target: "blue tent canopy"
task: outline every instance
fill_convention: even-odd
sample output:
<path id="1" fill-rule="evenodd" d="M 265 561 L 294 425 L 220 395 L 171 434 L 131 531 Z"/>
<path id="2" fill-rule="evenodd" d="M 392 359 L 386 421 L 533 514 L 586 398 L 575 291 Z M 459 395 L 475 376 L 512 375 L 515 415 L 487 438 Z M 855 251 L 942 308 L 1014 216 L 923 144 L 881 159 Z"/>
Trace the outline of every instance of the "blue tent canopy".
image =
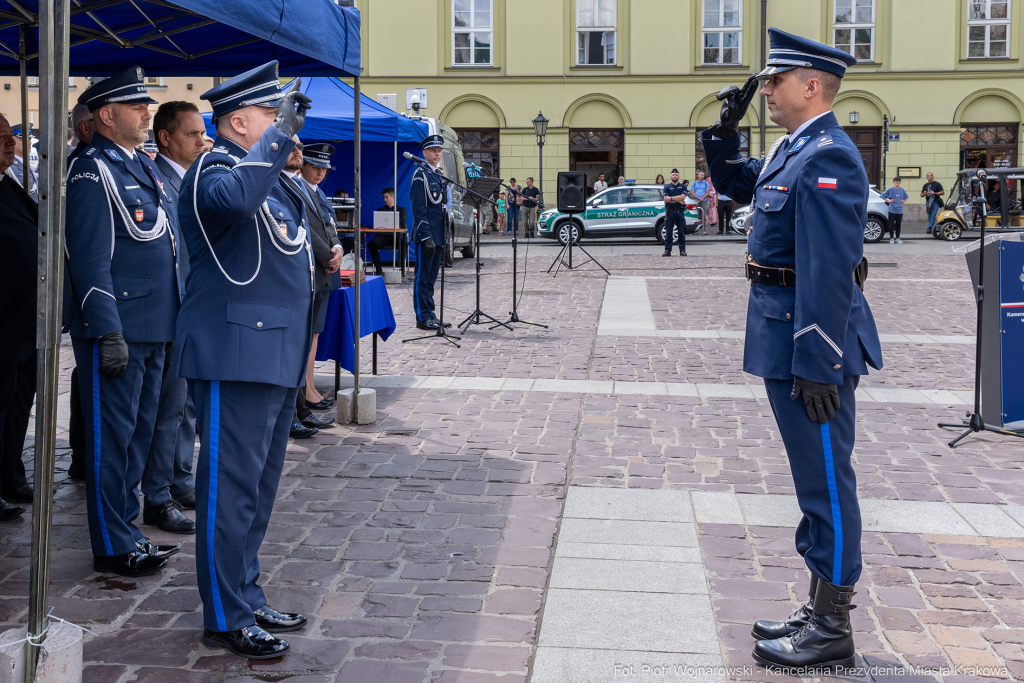
<path id="1" fill-rule="evenodd" d="M 138 64 L 150 76 L 222 76 L 235 74 L 276 58 L 282 74 L 359 76 L 360 69 L 360 17 L 357 9 L 340 7 L 329 0 L 80 0 L 71 4 L 70 76 L 110 76 Z M 28 74 L 38 73 L 38 48 L 35 27 L 40 0 L 22 0 L 9 4 L 12 9 L 0 9 L 0 75 L 19 75 L 19 25 L 31 26 L 26 47 Z"/>

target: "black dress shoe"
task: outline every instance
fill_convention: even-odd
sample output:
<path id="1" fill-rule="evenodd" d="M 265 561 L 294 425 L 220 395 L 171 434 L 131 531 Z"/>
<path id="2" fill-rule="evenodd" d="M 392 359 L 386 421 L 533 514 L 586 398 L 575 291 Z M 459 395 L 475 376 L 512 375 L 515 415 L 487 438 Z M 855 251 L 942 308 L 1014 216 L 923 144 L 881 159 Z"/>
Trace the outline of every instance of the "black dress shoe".
<path id="1" fill-rule="evenodd" d="M 11 505 L 1 500 L 0 501 L 0 521 L 6 521 L 14 519 L 20 516 L 26 511 L 24 507 Z"/>
<path id="2" fill-rule="evenodd" d="M 314 410 L 326 410 L 334 405 L 335 401 L 325 398 L 320 401 L 315 403 L 306 400 L 306 405 L 309 409 Z"/>
<path id="3" fill-rule="evenodd" d="M 433 319 L 423 322 L 417 320 L 416 326 L 418 329 L 429 330 L 437 330 L 440 325 L 438 319 Z"/>
<path id="4" fill-rule="evenodd" d="M 326 428 L 335 422 L 334 418 L 326 417 L 320 418 L 311 413 L 309 416 L 299 422 L 306 427 L 320 429 Z"/>
<path id="5" fill-rule="evenodd" d="M 680 251 L 679 255 L 682 256 L 687 256 L 687 254 L 685 250 L 681 251 Z"/>
<path id="6" fill-rule="evenodd" d="M 259 627 L 254 625 L 227 632 L 217 632 L 204 629 L 203 644 L 209 647 L 218 647 L 227 649 L 237 655 L 248 659 L 259 660 L 281 657 L 289 650 L 290 646 L 287 641 L 274 637 Z"/>
<path id="7" fill-rule="evenodd" d="M 167 558 L 156 557 L 139 551 L 134 551 L 122 555 L 114 556 L 94 556 L 94 571 L 101 572 L 110 572 L 127 577 L 140 577 L 149 575 L 161 570 L 167 565 Z"/>
<path id="8" fill-rule="evenodd" d="M 254 611 L 257 626 L 270 633 L 284 632 L 297 630 L 305 626 L 307 622 L 307 616 L 297 613 L 281 613 L 266 605 Z"/>
<path id="9" fill-rule="evenodd" d="M 72 454 L 72 460 L 67 471 L 68 475 L 71 479 L 80 480 L 84 481 L 86 477 L 86 469 L 84 456 L 79 458 Z"/>
<path id="10" fill-rule="evenodd" d="M 664 257 L 669 257 L 672 255 L 671 251 L 665 251 L 667 252 L 663 252 L 662 255 Z"/>
<path id="11" fill-rule="evenodd" d="M 452 323 L 446 322 L 442 322 L 439 320 L 435 318 L 434 321 L 436 323 L 441 327 L 446 328 L 450 328 L 452 325 Z"/>
<path id="12" fill-rule="evenodd" d="M 812 574 L 810 579 L 809 592 L 809 600 L 797 610 L 783 621 L 778 622 L 763 620 L 756 621 L 750 634 L 757 640 L 773 640 L 795 634 L 808 622 L 813 613 L 813 607 L 818 581 L 818 577 Z"/>
<path id="13" fill-rule="evenodd" d="M 195 500 L 195 491 L 194 489 L 182 495 L 172 497 L 179 506 L 181 508 L 189 510 L 195 510 L 196 503 Z"/>
<path id="14" fill-rule="evenodd" d="M 11 503 L 31 504 L 33 501 L 33 486 L 26 484 L 9 491 L 2 494 L 2 498 Z"/>
<path id="15" fill-rule="evenodd" d="M 294 439 L 299 439 L 312 437 L 318 433 L 319 429 L 315 427 L 306 427 L 300 422 L 296 422 L 291 425 L 290 432 L 290 437 Z"/>
<path id="16" fill-rule="evenodd" d="M 136 542 L 136 546 L 139 551 L 158 558 L 165 559 L 179 552 L 182 546 L 178 545 L 153 545 L 147 540 Z"/>
<path id="17" fill-rule="evenodd" d="M 170 499 L 161 504 L 143 507 L 143 520 L 145 524 L 150 525 L 171 533 L 186 534 L 192 534 L 196 532 L 195 522 L 184 516 L 173 499 Z"/>

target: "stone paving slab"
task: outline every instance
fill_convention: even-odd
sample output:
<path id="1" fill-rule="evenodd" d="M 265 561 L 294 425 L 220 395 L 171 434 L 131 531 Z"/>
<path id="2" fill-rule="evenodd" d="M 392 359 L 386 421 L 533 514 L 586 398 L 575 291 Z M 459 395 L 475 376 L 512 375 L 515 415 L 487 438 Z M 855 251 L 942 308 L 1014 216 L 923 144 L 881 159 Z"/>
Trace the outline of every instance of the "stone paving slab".
<path id="1" fill-rule="evenodd" d="M 707 594 L 707 587 L 703 568 L 700 563 L 681 563 L 628 559 L 592 559 L 560 557 L 557 553 L 553 566 L 549 586 L 555 588 L 660 593 Z"/>

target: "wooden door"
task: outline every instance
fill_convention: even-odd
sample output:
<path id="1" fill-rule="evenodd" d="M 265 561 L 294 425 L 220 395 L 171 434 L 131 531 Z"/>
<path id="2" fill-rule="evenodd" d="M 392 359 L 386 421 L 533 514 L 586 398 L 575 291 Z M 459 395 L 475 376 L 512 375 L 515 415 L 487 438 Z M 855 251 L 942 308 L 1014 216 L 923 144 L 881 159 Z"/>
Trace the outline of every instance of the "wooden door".
<path id="1" fill-rule="evenodd" d="M 879 191 L 886 189 L 879 186 L 880 180 L 882 145 L 881 141 L 882 128 L 851 126 L 844 128 L 860 153 L 870 184 L 875 185 Z"/>

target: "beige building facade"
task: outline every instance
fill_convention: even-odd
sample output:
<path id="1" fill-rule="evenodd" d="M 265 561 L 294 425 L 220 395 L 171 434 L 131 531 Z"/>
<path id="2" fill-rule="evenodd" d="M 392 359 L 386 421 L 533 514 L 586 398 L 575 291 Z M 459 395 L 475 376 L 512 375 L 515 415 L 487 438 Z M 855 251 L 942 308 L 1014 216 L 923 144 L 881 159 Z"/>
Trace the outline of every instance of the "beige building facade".
<path id="1" fill-rule="evenodd" d="M 545 192 L 553 192 L 558 170 L 587 170 L 592 184 L 597 171 L 647 183 L 676 167 L 690 180 L 703 160 L 696 136 L 719 116 L 715 94 L 729 84 L 740 85 L 761 62 L 761 0 L 355 0 L 362 13 L 363 92 L 369 96 L 396 94 L 398 111 L 407 111 L 406 89 L 427 89 L 425 115 L 438 118 L 461 133 L 467 157 L 519 181 L 538 172 L 538 146 L 531 121 L 541 112 L 550 121 L 543 153 Z M 958 169 L 967 166 L 1023 165 L 1024 146 L 1020 130 L 1024 115 L 1024 60 L 1021 53 L 1024 0 L 767 0 L 766 24 L 848 50 L 860 61 L 849 70 L 833 109 L 860 149 L 872 183 L 901 173 L 912 190 L 930 170 L 947 187 Z M 744 121 L 744 144 L 755 156 L 784 131 L 768 122 L 762 146 L 757 99 Z M 886 153 L 882 132 L 887 118 L 891 142 Z"/>

